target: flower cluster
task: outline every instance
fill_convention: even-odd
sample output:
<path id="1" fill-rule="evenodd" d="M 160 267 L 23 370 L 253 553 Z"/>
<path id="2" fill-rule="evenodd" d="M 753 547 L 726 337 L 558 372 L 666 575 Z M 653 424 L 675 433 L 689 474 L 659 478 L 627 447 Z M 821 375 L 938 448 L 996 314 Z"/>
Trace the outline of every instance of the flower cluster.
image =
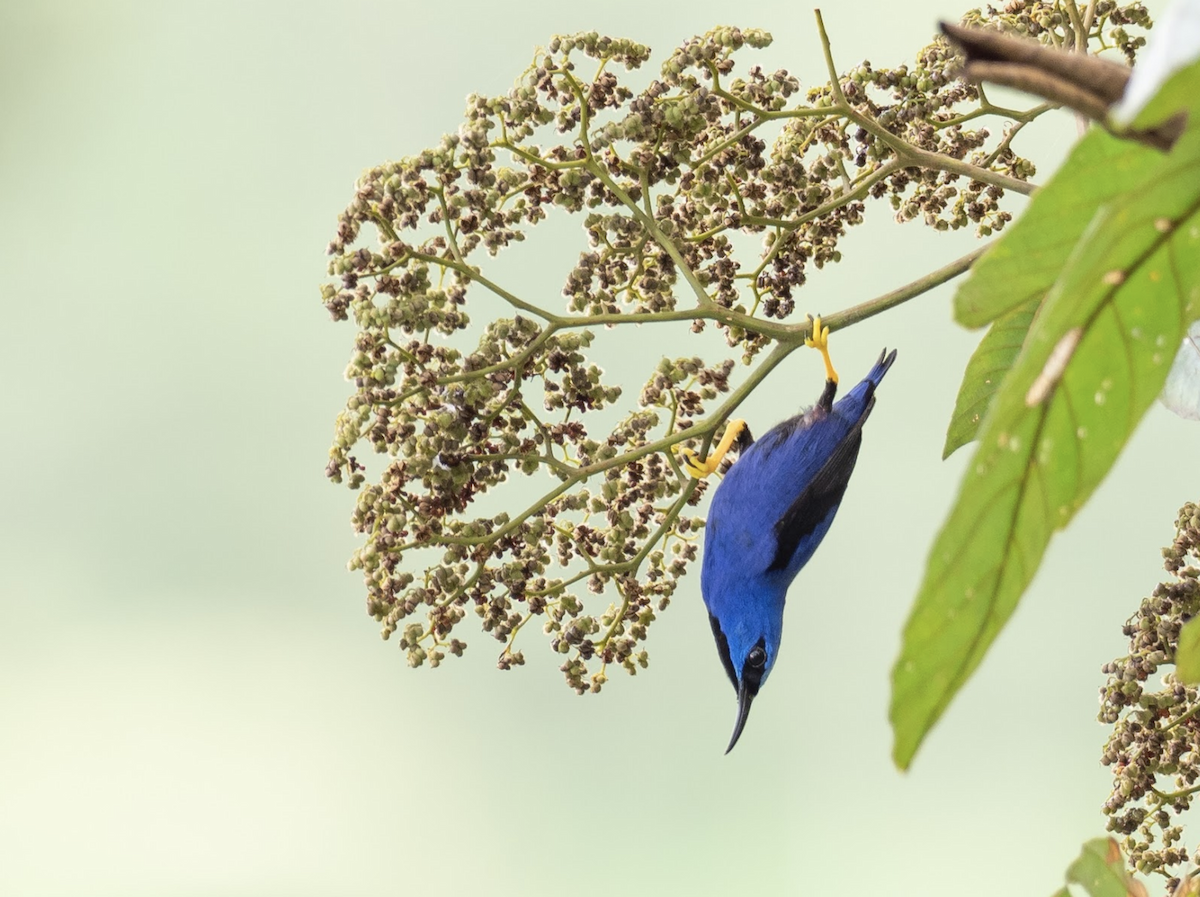
<path id="1" fill-rule="evenodd" d="M 515 637 L 536 616 L 573 689 L 600 690 L 610 663 L 632 672 L 646 664 L 644 636 L 695 556 L 700 519 L 686 515 L 705 489 L 683 473 L 670 450 L 686 440 L 703 451 L 726 417 L 783 356 L 773 351 L 732 384 L 735 360 L 663 359 L 634 398 L 590 359 L 596 330 L 628 324 L 716 326 L 748 366 L 769 344 L 788 351 L 803 344 L 806 322 L 788 323 L 811 268 L 840 260 L 840 238 L 863 219 L 870 200 L 887 199 L 901 220 L 920 219 L 940 230 L 973 225 L 984 235 L 1005 225 L 1004 191 L 1024 186 L 1034 167 L 1011 149 L 1016 131 L 1044 109 L 1001 110 L 987 104 L 976 87 L 955 80 L 955 58 L 940 38 L 919 54 L 913 67 L 878 68 L 865 63 L 806 91 L 792 74 L 735 64 L 735 55 L 770 43 L 765 31 L 720 28 L 684 43 L 639 87 L 617 75 L 644 67 L 651 51 L 636 42 L 587 33 L 554 38 L 507 94 L 469 97 L 463 125 L 437 146 L 366 171 L 338 222 L 322 301 L 333 318 L 358 328 L 346 375 L 355 388 L 338 420 L 326 475 L 359 491 L 353 526 L 365 539 L 350 564 L 365 577 L 368 611 L 406 651 L 410 663 L 435 665 L 466 648 L 458 624 L 470 613 L 502 644 L 498 664 L 506 670 L 525 661 Z M 531 302 L 490 277 L 482 265 L 549 219 L 577 213 L 588 244 L 565 275 L 560 307 Z M 544 481 L 544 494 L 520 512 L 501 499 L 517 473 Z M 473 296 L 507 303 L 512 315 L 472 324 Z M 991 115 L 1015 122 L 998 142 L 982 124 Z M 1039 23 L 1047 3 L 1010 3 Z M 1065 25 L 1050 23 L 1038 36 L 1061 42 Z M 1017 13 L 988 11 L 979 20 L 1005 24 Z M 763 248 L 746 261 L 747 234 Z M 609 594 L 607 610 L 588 594 Z"/>
<path id="2" fill-rule="evenodd" d="M 973 26 L 993 26 L 1015 35 L 1032 37 L 1055 46 L 1074 47 L 1077 42 L 1076 28 L 1063 4 L 1038 0 L 1010 0 L 1001 11 L 989 6 L 985 10 L 972 10 L 963 17 L 962 24 Z M 1096 45 L 1098 53 L 1116 48 L 1132 66 L 1138 50 L 1147 43 L 1143 34 L 1130 34 L 1129 27 L 1147 31 L 1152 23 L 1147 9 L 1140 1 L 1122 5 L 1115 0 L 1096 0 L 1090 22 L 1079 22 L 1079 27 L 1086 29 L 1088 46 Z"/>
<path id="3" fill-rule="evenodd" d="M 1200 852 L 1188 853 L 1179 816 L 1188 810 L 1200 786 L 1200 692 L 1196 687 L 1181 683 L 1172 670 L 1165 671 L 1159 688 L 1153 688 L 1151 677 L 1174 664 L 1182 626 L 1200 612 L 1200 506 L 1188 502 L 1179 511 L 1174 542 L 1163 550 L 1164 566 L 1171 578 L 1157 586 L 1123 628 L 1130 641 L 1129 654 L 1103 667 L 1110 680 L 1101 690 L 1100 721 L 1114 727 L 1102 754 L 1102 763 L 1112 768 L 1114 780 L 1113 792 L 1104 806 L 1109 830 L 1125 836 L 1123 846 L 1133 866 L 1141 872 L 1157 872 L 1173 880 L 1170 889 L 1177 885 L 1181 865 L 1200 862 Z"/>

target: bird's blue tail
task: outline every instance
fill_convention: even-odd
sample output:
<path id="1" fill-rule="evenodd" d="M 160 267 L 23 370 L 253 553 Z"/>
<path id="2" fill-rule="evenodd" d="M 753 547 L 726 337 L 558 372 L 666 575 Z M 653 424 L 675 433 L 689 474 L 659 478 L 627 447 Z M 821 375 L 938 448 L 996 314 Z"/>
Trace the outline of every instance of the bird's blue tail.
<path id="1" fill-rule="evenodd" d="M 890 352 L 885 348 L 874 366 L 861 381 L 852 388 L 838 404 L 846 403 L 853 406 L 858 406 L 864 409 L 863 413 L 868 412 L 873 404 L 874 391 L 892 365 L 897 355 L 896 349 Z"/>
<path id="2" fill-rule="evenodd" d="M 897 351 L 893 349 L 890 353 L 885 348 L 874 366 L 866 376 L 866 380 L 877 386 L 892 365 L 897 355 Z"/>

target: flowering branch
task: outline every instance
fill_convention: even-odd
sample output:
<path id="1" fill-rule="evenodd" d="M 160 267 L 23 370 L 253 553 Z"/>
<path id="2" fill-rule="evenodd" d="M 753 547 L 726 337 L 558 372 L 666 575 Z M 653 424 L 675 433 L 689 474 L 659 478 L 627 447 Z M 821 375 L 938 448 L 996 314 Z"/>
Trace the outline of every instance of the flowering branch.
<path id="1" fill-rule="evenodd" d="M 695 556 L 702 518 L 691 512 L 707 487 L 683 473 L 670 450 L 683 443 L 705 448 L 730 414 L 809 333 L 807 320 L 791 320 L 811 270 L 840 260 L 839 240 L 863 218 L 869 201 L 887 199 L 896 217 L 946 230 L 972 226 L 985 237 L 1011 220 L 1002 203 L 1007 192 L 1029 193 L 1035 166 L 1012 148 L 1021 127 L 1051 107 L 1003 110 L 956 76 L 957 59 L 941 38 L 920 52 L 914 65 L 879 70 L 866 63 L 838 75 L 824 26 L 817 18 L 832 80 L 805 92 L 792 74 L 750 66 L 735 73 L 735 53 L 769 44 L 766 32 L 722 27 L 684 43 L 664 62 L 659 76 L 635 91 L 613 72 L 642 68 L 651 52 L 638 43 L 589 33 L 554 38 L 508 94 L 470 97 L 463 126 L 438 146 L 366 172 L 338 223 L 323 302 L 335 320 L 353 319 L 358 330 L 347 374 L 356 388 L 339 420 L 326 474 L 358 491 L 352 523 L 365 540 L 350 562 L 365 578 L 368 611 L 418 666 L 464 652 L 457 625 L 471 612 L 502 646 L 498 662 L 504 670 L 525 662 L 515 639 L 536 616 L 573 689 L 599 691 L 613 663 L 633 673 L 649 661 L 641 642 Z M 614 426 L 595 422 L 624 399 L 623 389 L 587 357 L 599 328 L 687 323 L 694 333 L 713 325 L 741 359 L 662 358 Z M 532 301 L 484 270 L 479 256 L 503 252 L 552 215 L 579 214 L 589 244 L 563 280 L 564 308 Z M 976 251 L 897 290 L 823 317 L 832 329 L 844 328 L 927 291 L 970 267 Z M 483 513 L 475 503 L 519 473 L 546 479 L 544 494 L 518 512 Z M 1021 3 L 1018 13 L 989 14 L 989 21 L 1061 41 L 1070 23 L 1040 25 L 1045 3 Z M 469 334 L 468 296 L 489 293 L 512 309 Z M 983 124 L 994 117 L 1016 122 L 998 139 Z M 744 264 L 746 235 L 762 240 L 758 257 Z M 611 593 L 607 610 L 580 594 L 581 583 L 593 594 Z M 358 457 L 364 442 L 376 460 Z"/>

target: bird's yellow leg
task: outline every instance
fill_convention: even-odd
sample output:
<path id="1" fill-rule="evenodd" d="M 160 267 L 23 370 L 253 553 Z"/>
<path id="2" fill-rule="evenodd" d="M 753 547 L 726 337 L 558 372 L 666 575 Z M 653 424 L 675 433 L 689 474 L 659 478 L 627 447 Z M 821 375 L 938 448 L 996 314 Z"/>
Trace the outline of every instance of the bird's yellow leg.
<path id="1" fill-rule="evenodd" d="M 741 432 L 747 425 L 743 419 L 736 419 L 728 422 L 721 441 L 707 459 L 701 460 L 698 454 L 692 449 L 685 447 L 679 447 L 677 451 L 687 472 L 697 479 L 703 479 L 715 472 Z"/>
<path id="2" fill-rule="evenodd" d="M 814 317 L 810 315 L 809 318 L 812 323 L 812 331 L 810 336 L 806 338 L 805 343 L 809 347 L 818 349 L 821 353 L 825 364 L 827 375 L 827 380 L 835 384 L 838 384 L 838 376 L 833 366 L 828 349 L 829 328 L 822 325 L 822 319 L 820 315 Z"/>

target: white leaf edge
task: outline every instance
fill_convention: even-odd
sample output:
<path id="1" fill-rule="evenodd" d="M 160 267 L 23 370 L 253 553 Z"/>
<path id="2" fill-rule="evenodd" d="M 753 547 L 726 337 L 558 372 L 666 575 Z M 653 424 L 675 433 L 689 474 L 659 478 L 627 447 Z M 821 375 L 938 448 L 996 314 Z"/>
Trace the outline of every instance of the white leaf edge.
<path id="1" fill-rule="evenodd" d="M 1183 340 L 1170 370 L 1159 399 L 1164 406 L 1179 416 L 1189 420 L 1200 420 L 1200 320 L 1192 324 Z"/>
<path id="2" fill-rule="evenodd" d="M 1146 49 L 1140 53 L 1122 99 L 1110 111 L 1110 119 L 1117 127 L 1127 127 L 1174 74 L 1181 69 L 1200 59 L 1200 0 L 1172 0 L 1150 34 Z"/>

